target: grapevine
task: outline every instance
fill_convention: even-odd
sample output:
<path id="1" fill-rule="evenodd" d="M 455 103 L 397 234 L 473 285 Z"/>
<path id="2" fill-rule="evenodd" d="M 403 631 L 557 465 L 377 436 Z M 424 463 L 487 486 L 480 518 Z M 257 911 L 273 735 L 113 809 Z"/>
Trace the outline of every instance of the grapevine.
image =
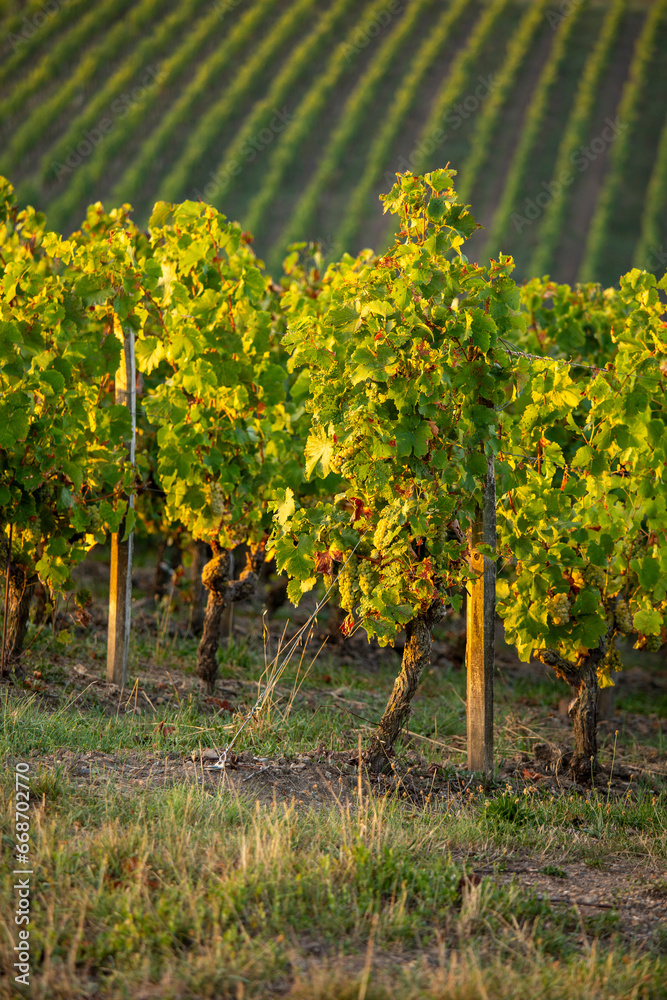
<path id="1" fill-rule="evenodd" d="M 484 449 L 498 419 L 492 406 L 480 405 L 480 395 L 500 403 L 506 392 L 490 374 L 492 366 L 502 367 L 508 361 L 498 338 L 518 324 L 519 297 L 509 275 L 512 260 L 502 257 L 490 272 L 467 264 L 459 248 L 477 226 L 457 197 L 449 170 L 440 170 L 421 178 L 400 174 L 384 205 L 401 219 L 400 235 L 394 248 L 380 261 L 365 252 L 330 267 L 322 279 L 331 292 L 327 310 L 292 322 L 284 342 L 292 353 L 291 367 L 308 370 L 312 422 L 305 449 L 306 475 L 325 483 L 335 468 L 343 482 L 326 498 L 313 503 L 286 491 L 276 503 L 275 547 L 277 563 L 303 588 L 328 571 L 328 562 L 318 557 L 323 545 L 340 560 L 352 557 L 360 562 L 338 576 L 342 605 L 350 614 L 344 628 L 352 630 L 355 620 L 383 646 L 394 641 L 401 628 L 406 629 L 405 661 L 377 733 L 367 752 L 372 768 L 384 768 L 387 752 L 409 715 L 409 700 L 428 652 L 431 630 L 449 605 L 459 609 L 469 576 L 464 533 L 445 530 L 455 520 L 466 525 L 475 517 L 483 484 L 486 489 L 489 464 Z"/>
<path id="2" fill-rule="evenodd" d="M 575 742 L 572 770 L 583 778 L 597 758 L 596 717 L 590 706 L 595 705 L 597 680 L 612 663 L 615 635 L 637 634 L 637 648 L 660 648 L 667 591 L 667 550 L 664 539 L 667 411 L 660 376 L 667 364 L 664 313 L 658 283 L 653 275 L 634 270 L 621 278 L 620 288 L 606 296 L 558 287 L 558 313 L 588 326 L 592 307 L 600 311 L 598 349 L 608 366 L 592 372 L 562 366 L 548 356 L 518 361 L 522 383 L 503 415 L 503 437 L 509 454 L 502 457 L 506 495 L 499 508 L 499 536 L 517 557 L 512 601 L 504 597 L 499 606 L 509 640 L 515 643 L 523 660 L 535 654 L 578 691 L 573 711 Z M 543 616 L 540 606 L 551 588 L 559 589 L 564 577 L 571 584 L 569 616 L 561 594 L 547 600 L 548 614 Z M 638 431 L 631 437 L 626 425 L 630 406 L 636 415 Z M 563 333 L 554 332 L 554 343 L 562 342 Z"/>

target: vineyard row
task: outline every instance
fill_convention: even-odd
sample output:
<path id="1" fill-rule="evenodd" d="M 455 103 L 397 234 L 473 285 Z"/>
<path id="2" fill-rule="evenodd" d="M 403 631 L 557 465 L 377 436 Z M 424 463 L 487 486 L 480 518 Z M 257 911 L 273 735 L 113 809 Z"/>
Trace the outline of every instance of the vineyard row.
<path id="1" fill-rule="evenodd" d="M 382 201 L 399 220 L 399 237 L 385 256 L 346 256 L 326 269 L 316 249 L 296 245 L 275 282 L 249 247 L 250 235 L 203 203 L 156 204 L 147 235 L 135 226 L 125 208 L 107 214 L 98 202 L 70 240 L 46 230 L 43 216 L 17 207 L 8 181 L 1 186 L 0 420 L 2 540 L 9 606 L 8 663 L 19 663 L 27 619 L 25 596 L 38 578 L 55 592 L 72 592 L 72 568 L 111 533 L 118 551 L 139 524 L 155 520 L 151 480 L 163 489 L 161 518 L 214 549 L 201 577 L 209 595 L 198 656 L 198 676 L 209 694 L 215 688 L 221 609 L 251 594 L 267 555 L 290 578 L 287 594 L 294 604 L 316 587 L 338 588 L 346 635 L 361 626 L 383 646 L 406 632 L 404 663 L 366 759 L 382 771 L 408 716 L 434 626 L 468 594 L 468 667 L 473 728 L 471 767 L 490 769 L 489 721 L 496 594 L 507 637 L 525 661 L 536 655 L 574 688 L 575 773 L 585 777 L 596 760 L 596 693 L 620 666 L 616 640 L 632 633 L 638 648 L 657 649 L 667 637 L 667 555 L 665 474 L 667 470 L 667 325 L 663 300 L 667 280 L 636 269 L 623 276 L 619 289 L 559 286 L 539 278 L 519 288 L 511 278 L 513 260 L 500 254 L 488 269 L 469 263 L 461 251 L 477 224 L 455 193 L 452 172 L 440 169 L 422 177 L 403 174 Z M 134 451 L 134 378 L 124 375 L 135 353 L 144 386 Z M 247 566 L 232 574 L 230 551 L 242 542 L 248 549 Z M 118 642 L 109 643 L 113 680 L 124 656 Z"/>

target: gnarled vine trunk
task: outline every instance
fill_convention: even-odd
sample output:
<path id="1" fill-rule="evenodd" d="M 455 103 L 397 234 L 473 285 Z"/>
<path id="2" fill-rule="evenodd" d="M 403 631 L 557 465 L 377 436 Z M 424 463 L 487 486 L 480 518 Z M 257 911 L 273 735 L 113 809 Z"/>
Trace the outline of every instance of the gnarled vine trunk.
<path id="1" fill-rule="evenodd" d="M 591 782 L 593 776 L 599 769 L 597 733 L 599 686 L 597 672 L 606 655 L 613 630 L 613 619 L 611 619 L 606 635 L 600 640 L 597 649 L 591 651 L 576 664 L 572 663 L 551 649 L 541 650 L 538 655 L 543 662 L 553 667 L 555 674 L 570 685 L 574 696 L 568 710 L 573 726 L 574 752 L 570 765 L 570 771 L 577 780 L 583 783 Z"/>
<path id="2" fill-rule="evenodd" d="M 391 767 L 390 752 L 402 729 L 408 722 L 411 711 L 411 701 L 416 691 L 424 668 L 429 665 L 432 645 L 432 628 L 443 617 L 444 609 L 440 601 L 433 603 L 427 612 L 418 615 L 406 625 L 406 638 L 400 672 L 394 683 L 392 692 L 377 730 L 364 754 L 364 761 L 372 772 L 379 773 L 389 771 Z"/>
<path id="3" fill-rule="evenodd" d="M 197 672 L 202 689 L 208 696 L 214 693 L 218 667 L 217 654 L 220 641 L 223 611 L 230 604 L 250 596 L 254 591 L 257 581 L 259 568 L 264 559 L 265 541 L 263 541 L 248 553 L 245 568 L 237 580 L 230 580 L 232 561 L 230 552 L 220 550 L 219 546 L 214 546 L 214 556 L 204 567 L 202 574 L 202 583 L 209 592 L 204 616 L 202 633 L 197 656 Z"/>
<path id="4" fill-rule="evenodd" d="M 31 601 L 37 580 L 37 576 L 21 563 L 11 563 L 9 570 L 8 606 L 5 651 L 5 675 L 12 668 L 17 671 L 18 662 L 23 649 L 29 618 Z"/>
<path id="5" fill-rule="evenodd" d="M 573 723 L 573 733 L 575 742 L 574 755 L 570 767 L 577 780 L 590 780 L 592 775 L 598 770 L 598 751 L 597 732 L 598 710 L 598 693 L 597 662 L 591 662 L 593 658 L 589 656 L 580 667 L 580 682 L 574 693 L 575 697 L 568 711 Z"/>
<path id="6" fill-rule="evenodd" d="M 217 651 L 219 646 L 222 614 L 227 602 L 226 593 L 229 580 L 231 560 L 230 552 L 221 552 L 213 557 L 204 567 L 202 574 L 202 583 L 208 591 L 208 596 L 203 623 L 202 633 L 197 656 L 197 672 L 203 691 L 210 695 L 214 692 L 218 666 L 217 661 Z"/>

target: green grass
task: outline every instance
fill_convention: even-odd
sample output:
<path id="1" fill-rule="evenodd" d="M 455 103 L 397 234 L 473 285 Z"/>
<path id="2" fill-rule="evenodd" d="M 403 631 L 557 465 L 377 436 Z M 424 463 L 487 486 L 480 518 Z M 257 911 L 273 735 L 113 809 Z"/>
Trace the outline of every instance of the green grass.
<path id="1" fill-rule="evenodd" d="M 159 996 L 164 998 L 263 997 L 291 982 L 293 997 L 356 997 L 364 978 L 363 963 L 372 951 L 376 965 L 368 997 L 479 996 L 519 998 L 541 983 L 541 996 L 624 997 L 638 982 L 646 985 L 645 996 L 662 997 L 667 965 L 661 942 L 644 954 L 634 954 L 616 936 L 618 917 L 614 911 L 582 918 L 575 908 L 556 904 L 514 883 L 498 884 L 491 878 L 465 881 L 472 864 L 453 858 L 463 845 L 477 863 L 508 843 L 553 852 L 553 841 L 543 832 L 568 826 L 573 808 L 594 826 L 599 810 L 597 804 L 540 803 L 538 808 L 507 808 L 508 794 L 491 800 L 474 798 L 457 813 L 407 809 L 398 802 L 364 796 L 356 806 L 299 810 L 288 804 L 261 807 L 223 791 L 180 786 L 131 793 L 109 782 L 97 790 L 74 787 L 59 770 L 33 778 L 33 866 L 36 873 L 32 915 L 33 997 L 83 997 L 92 979 L 99 997 Z M 650 828 L 664 849 L 664 834 L 644 803 L 632 805 L 624 831 L 627 850 Z M 596 829 L 606 856 L 619 845 L 612 830 L 624 814 L 620 806 L 611 819 L 603 816 Z M 11 786 L 6 774 L 0 784 L 3 817 L 9 817 Z M 3 913 L 12 909 L 11 879 L 2 879 Z M 11 840 L 11 824 L 3 819 L 3 838 Z M 499 975 L 503 961 L 512 963 L 505 977 Z M 594 946 L 581 948 L 581 931 Z M 307 963 L 313 954 L 319 955 L 316 968 Z M 443 982 L 453 990 L 443 995 Z"/>

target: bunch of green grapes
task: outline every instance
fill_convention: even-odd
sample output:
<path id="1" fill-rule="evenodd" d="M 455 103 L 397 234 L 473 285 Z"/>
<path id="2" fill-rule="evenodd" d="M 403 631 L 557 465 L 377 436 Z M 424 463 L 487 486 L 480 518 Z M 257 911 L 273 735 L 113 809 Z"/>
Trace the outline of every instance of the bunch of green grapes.
<path id="1" fill-rule="evenodd" d="M 563 593 L 559 593 L 549 598 L 546 603 L 548 613 L 551 617 L 554 625 L 566 624 L 570 619 L 570 603 L 567 595 Z"/>
<path id="2" fill-rule="evenodd" d="M 646 638 L 645 647 L 648 651 L 655 652 L 659 651 L 663 644 L 662 635 L 647 635 Z"/>
<path id="3" fill-rule="evenodd" d="M 636 558 L 643 554 L 645 550 L 645 543 L 646 535 L 639 532 L 632 537 L 630 545 L 630 558 Z"/>
<path id="4" fill-rule="evenodd" d="M 362 443 L 356 440 L 349 444 L 337 450 L 330 461 L 330 467 L 335 472 L 340 474 L 343 470 L 343 465 L 355 458 L 362 448 Z"/>
<path id="5" fill-rule="evenodd" d="M 354 442 L 341 449 L 337 457 L 339 469 L 344 476 L 351 471 L 351 463 L 362 450 L 363 446 L 362 442 L 357 439 Z"/>
<path id="6" fill-rule="evenodd" d="M 622 663 L 620 655 L 616 647 L 614 638 L 612 638 L 610 645 L 604 658 L 597 671 L 600 687 L 608 686 L 613 683 L 613 674 L 622 671 Z"/>
<path id="7" fill-rule="evenodd" d="M 400 515 L 400 510 L 394 508 L 389 510 L 388 514 L 380 519 L 374 534 L 373 543 L 376 549 L 382 552 L 385 546 L 391 539 L 391 533 L 393 528 L 399 523 Z"/>
<path id="8" fill-rule="evenodd" d="M 584 568 L 578 568 L 572 571 L 572 579 L 573 583 L 576 587 L 581 588 L 586 585 L 597 587 L 602 590 L 606 582 L 606 573 L 602 568 L 589 564 Z"/>
<path id="9" fill-rule="evenodd" d="M 372 593 L 377 582 L 377 578 L 371 563 L 365 560 L 359 563 L 358 577 L 360 590 L 363 595 L 368 596 Z"/>
<path id="10" fill-rule="evenodd" d="M 622 600 L 617 602 L 614 611 L 614 617 L 616 626 L 619 632 L 624 635 L 628 635 L 633 629 L 632 618 L 626 601 Z"/>
<path id="11" fill-rule="evenodd" d="M 608 675 L 612 673 L 620 671 L 622 668 L 622 663 L 620 655 L 613 640 L 612 641 L 603 661 L 601 669 L 603 673 Z"/>
<path id="12" fill-rule="evenodd" d="M 588 585 L 597 587 L 601 590 L 604 589 L 606 582 L 606 571 L 600 567 L 589 564 L 585 569 L 583 574 L 584 580 Z"/>
<path id="13" fill-rule="evenodd" d="M 340 596 L 340 606 L 349 613 L 352 613 L 360 598 L 359 575 L 358 564 L 355 557 L 351 557 L 348 561 L 341 569 L 338 575 L 338 584 Z"/>

